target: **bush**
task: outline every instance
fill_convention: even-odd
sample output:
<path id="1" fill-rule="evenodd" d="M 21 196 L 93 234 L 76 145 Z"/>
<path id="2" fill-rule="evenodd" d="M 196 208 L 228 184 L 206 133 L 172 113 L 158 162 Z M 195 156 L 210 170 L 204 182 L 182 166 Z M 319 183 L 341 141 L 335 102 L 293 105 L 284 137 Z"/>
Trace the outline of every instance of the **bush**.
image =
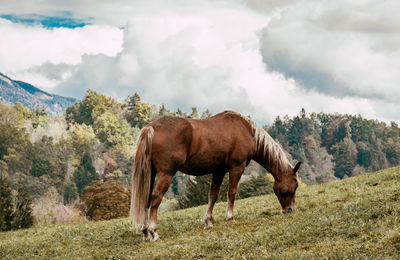
<path id="1" fill-rule="evenodd" d="M 14 199 L 12 195 L 12 191 L 10 187 L 4 179 L 0 178 L 0 231 L 7 231 L 13 229 L 27 228 L 33 225 L 33 221 L 32 210 L 31 206 L 32 200 L 26 191 L 25 186 L 19 185 L 16 197 Z M 14 207 L 13 200 L 15 200 L 15 208 Z"/>
<path id="2" fill-rule="evenodd" d="M 81 198 L 82 204 L 81 209 L 88 218 L 95 221 L 102 220 L 107 220 L 115 218 L 123 217 L 127 217 L 129 215 L 130 205 L 130 191 L 123 186 L 122 182 L 113 180 L 110 180 L 105 182 L 101 181 L 94 182 L 94 183 L 84 188 Z"/>
<path id="3" fill-rule="evenodd" d="M 4 231 L 11 230 L 12 227 L 13 213 L 12 195 L 10 186 L 9 186 L 3 178 L 0 178 L 0 231 Z"/>
<path id="4" fill-rule="evenodd" d="M 199 205 L 208 204 L 208 199 L 212 175 L 205 175 L 203 176 L 190 177 L 186 179 L 186 191 L 183 195 L 179 195 L 177 199 L 178 199 L 178 204 L 180 209 L 194 207 Z M 228 185 L 227 181 L 228 177 L 226 175 L 221 186 L 220 191 L 218 196 L 218 200 L 226 201 L 227 197 Z"/>
<path id="5" fill-rule="evenodd" d="M 42 197 L 34 204 L 32 213 L 34 217 L 34 221 L 36 225 L 56 224 L 60 224 L 81 223 L 87 221 L 85 217 L 82 215 L 80 210 L 72 207 L 66 206 L 61 203 L 62 199 L 58 193 L 55 187 L 51 187 L 43 197 Z"/>
<path id="6" fill-rule="evenodd" d="M 32 226 L 33 224 L 33 220 L 31 204 L 32 204 L 32 199 L 28 193 L 27 192 L 24 186 L 20 185 L 19 185 L 17 194 L 16 199 L 15 209 L 13 223 L 13 228 L 15 229 L 28 228 Z"/>
<path id="7" fill-rule="evenodd" d="M 64 189 L 64 204 L 69 204 L 76 200 L 78 197 L 78 191 L 76 185 L 72 183 L 66 185 Z"/>
<path id="8" fill-rule="evenodd" d="M 258 196 L 273 193 L 273 187 L 274 181 L 272 177 L 272 175 L 270 179 L 268 175 L 261 175 L 261 174 L 256 177 L 252 177 L 248 180 L 242 181 L 239 186 L 238 193 L 240 198 L 246 198 L 254 196 Z"/>
<path id="9" fill-rule="evenodd" d="M 77 189 L 79 194 L 82 194 L 83 189 L 93 181 L 98 180 L 99 176 L 94 167 L 92 161 L 91 157 L 86 152 L 82 158 L 82 159 L 78 168 L 74 173 L 74 177 Z"/>

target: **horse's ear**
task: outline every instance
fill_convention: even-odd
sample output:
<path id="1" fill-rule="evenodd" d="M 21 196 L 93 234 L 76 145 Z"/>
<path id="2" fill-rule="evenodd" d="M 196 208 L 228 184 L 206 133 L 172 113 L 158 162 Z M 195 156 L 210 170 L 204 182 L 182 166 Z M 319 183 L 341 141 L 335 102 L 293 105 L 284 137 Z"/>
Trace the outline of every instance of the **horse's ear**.
<path id="1" fill-rule="evenodd" d="M 302 162 L 297 162 L 296 166 L 294 167 L 293 174 L 295 175 L 298 170 L 299 170 L 301 163 Z"/>

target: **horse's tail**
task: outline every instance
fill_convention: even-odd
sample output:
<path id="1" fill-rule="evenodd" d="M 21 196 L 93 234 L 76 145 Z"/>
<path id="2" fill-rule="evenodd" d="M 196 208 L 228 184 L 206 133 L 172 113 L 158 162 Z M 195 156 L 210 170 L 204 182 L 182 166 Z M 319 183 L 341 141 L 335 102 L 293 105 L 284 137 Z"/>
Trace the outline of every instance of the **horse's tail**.
<path id="1" fill-rule="evenodd" d="M 147 126 L 142 129 L 138 140 L 137 149 L 134 165 L 134 171 L 132 177 L 132 184 L 131 203 L 130 214 L 133 219 L 137 224 L 141 224 L 145 215 L 145 210 L 146 210 L 150 194 L 150 187 L 152 167 L 151 162 L 151 158 L 152 142 L 154 134 L 154 130 L 152 126 Z"/>

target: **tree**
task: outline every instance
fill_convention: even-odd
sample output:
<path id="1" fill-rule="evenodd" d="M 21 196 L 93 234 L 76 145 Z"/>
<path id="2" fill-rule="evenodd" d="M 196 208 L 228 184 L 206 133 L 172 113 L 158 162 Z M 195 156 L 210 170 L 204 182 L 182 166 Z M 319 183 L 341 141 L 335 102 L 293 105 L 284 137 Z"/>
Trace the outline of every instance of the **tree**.
<path id="1" fill-rule="evenodd" d="M 11 230 L 12 226 L 13 214 L 13 210 L 12 195 L 10 186 L 7 183 L 5 179 L 1 176 L 0 177 L 0 230 L 3 231 Z"/>
<path id="2" fill-rule="evenodd" d="M 274 182 L 266 175 L 260 174 L 256 177 L 251 177 L 249 180 L 240 182 L 238 193 L 240 198 L 245 198 L 254 196 L 258 196 L 266 194 L 269 194 L 273 192 L 273 186 Z"/>
<path id="3" fill-rule="evenodd" d="M 178 196 L 178 200 L 179 208 L 187 208 L 196 206 L 206 204 L 208 203 L 208 199 L 210 187 L 211 179 L 211 175 L 205 175 L 203 176 L 199 176 L 193 177 L 195 178 L 190 177 L 186 179 L 186 190 L 184 194 Z M 226 175 L 222 184 L 218 198 L 225 201 L 226 199 L 228 187 L 227 180 Z"/>
<path id="4" fill-rule="evenodd" d="M 130 205 L 130 198 L 131 194 L 130 191 L 125 188 L 121 182 L 113 180 L 110 180 L 105 182 L 101 181 L 94 182 L 94 183 L 84 188 L 81 199 L 85 206 L 82 209 L 84 213 L 88 218 L 96 221 L 101 220 L 107 220 L 115 218 L 123 217 L 127 217 L 129 215 Z"/>
<path id="5" fill-rule="evenodd" d="M 90 184 L 91 182 L 99 179 L 99 175 L 98 174 L 93 166 L 91 157 L 86 153 L 85 153 L 78 168 L 74 173 L 74 177 L 78 192 L 81 195 L 84 188 Z"/>
<path id="6" fill-rule="evenodd" d="M 205 119 L 203 118 L 208 118 L 212 116 L 212 113 L 208 110 L 210 109 L 206 109 L 201 115 L 201 118 Z"/>
<path id="7" fill-rule="evenodd" d="M 85 124 L 80 125 L 75 123 L 70 129 L 65 137 L 60 141 L 60 145 L 64 146 L 65 145 L 71 153 L 75 153 L 79 159 L 82 158 L 85 153 L 94 154 L 94 152 L 100 144 L 100 143 L 93 130 L 92 126 L 88 126 Z"/>
<path id="8" fill-rule="evenodd" d="M 92 125 L 98 117 L 107 111 L 111 110 L 113 103 L 112 99 L 107 97 L 92 90 L 88 90 L 83 101 L 75 103 L 72 107 L 69 107 L 66 111 L 66 116 L 67 122 L 72 123 L 77 122 L 75 123 L 81 124 Z"/>
<path id="9" fill-rule="evenodd" d="M 334 152 L 333 157 L 334 155 L 335 168 L 334 166 L 335 175 L 336 177 L 341 178 L 347 176 L 347 177 L 351 176 L 352 171 L 356 164 L 357 156 L 357 151 L 356 146 L 350 138 L 346 137 L 347 138 L 344 138 L 342 142 L 336 144 L 331 148 Z"/>
<path id="10" fill-rule="evenodd" d="M 20 184 L 18 188 L 16 199 L 16 204 L 13 222 L 13 228 L 15 229 L 28 228 L 32 226 L 33 224 L 33 220 L 31 204 L 32 204 L 32 199 L 22 184 Z"/>
<path id="11" fill-rule="evenodd" d="M 131 134 L 130 127 L 126 120 L 120 120 L 110 111 L 106 111 L 102 116 L 98 117 L 93 126 L 95 132 L 100 141 L 108 147 L 119 145 L 126 146 L 133 145 L 134 142 Z"/>
<path id="12" fill-rule="evenodd" d="M 79 194 L 78 195 L 78 191 L 76 185 L 72 183 L 71 183 L 67 185 L 66 185 L 64 189 L 64 193 L 63 197 L 64 201 L 64 204 L 68 204 L 71 203 L 77 199 Z"/>
<path id="13" fill-rule="evenodd" d="M 31 171 L 32 176 L 38 177 L 49 174 L 51 169 L 50 166 L 50 162 L 47 160 L 39 158 L 35 158 L 33 161 L 33 165 Z"/>
<path id="14" fill-rule="evenodd" d="M 132 97 L 128 96 L 126 102 L 128 110 L 126 113 L 126 120 L 132 125 L 130 126 L 142 128 L 143 127 L 150 122 L 152 118 L 153 108 L 148 103 L 140 101 L 140 97 L 137 93 Z"/>
<path id="15" fill-rule="evenodd" d="M 162 104 L 162 106 L 160 108 L 158 115 L 159 117 L 168 116 L 173 116 L 175 113 L 165 108 L 164 104 Z"/>
<path id="16" fill-rule="evenodd" d="M 183 112 L 182 111 L 179 107 L 176 112 L 176 116 L 179 117 L 186 118 L 187 116 L 188 118 L 187 113 Z"/>
<path id="17" fill-rule="evenodd" d="M 192 111 L 190 117 L 193 118 L 198 119 L 199 117 L 199 115 L 196 107 L 192 107 Z"/>

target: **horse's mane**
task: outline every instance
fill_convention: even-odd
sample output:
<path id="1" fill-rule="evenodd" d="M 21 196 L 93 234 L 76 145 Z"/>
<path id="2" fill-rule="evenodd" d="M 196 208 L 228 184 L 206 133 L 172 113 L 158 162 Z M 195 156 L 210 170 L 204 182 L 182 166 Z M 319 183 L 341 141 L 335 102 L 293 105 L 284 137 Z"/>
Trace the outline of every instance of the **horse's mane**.
<path id="1" fill-rule="evenodd" d="M 279 172 L 284 173 L 288 172 L 293 167 L 290 163 L 281 145 L 276 142 L 264 129 L 257 125 L 254 121 L 235 112 L 229 111 L 241 116 L 246 120 L 250 125 L 252 129 L 257 151 L 259 157 L 265 158 L 267 162 L 278 170 Z"/>

